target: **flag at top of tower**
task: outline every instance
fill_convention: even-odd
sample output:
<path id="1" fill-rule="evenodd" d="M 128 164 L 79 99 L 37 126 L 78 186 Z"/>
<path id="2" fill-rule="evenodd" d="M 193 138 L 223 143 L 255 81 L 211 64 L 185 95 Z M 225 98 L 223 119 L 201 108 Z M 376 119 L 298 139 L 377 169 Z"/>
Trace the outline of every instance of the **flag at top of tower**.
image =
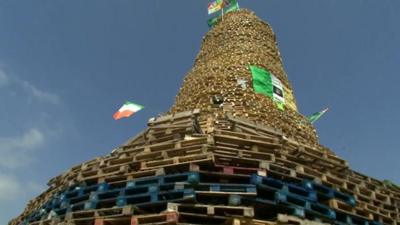
<path id="1" fill-rule="evenodd" d="M 239 7 L 238 0 L 216 0 L 208 4 L 208 14 L 212 14 L 218 12 L 222 10 L 222 15 L 217 15 L 209 19 L 208 20 L 207 22 L 209 27 L 213 27 L 219 20 L 224 14 L 234 11 L 239 10 Z"/>
<path id="2" fill-rule="evenodd" d="M 224 0 L 218 0 L 214 1 L 210 3 L 209 2 L 208 9 L 208 14 L 212 14 L 216 12 L 217 12 L 222 9 L 224 4 Z"/>
<path id="3" fill-rule="evenodd" d="M 226 13 L 237 10 L 239 9 L 239 5 L 237 0 L 216 0 L 208 4 L 208 14 L 212 14 L 224 9 L 225 9 L 225 13 Z"/>
<path id="4" fill-rule="evenodd" d="M 227 13 L 238 10 L 239 8 L 238 0 L 228 0 L 226 4 L 224 4 L 224 7 L 226 7 L 225 9 L 225 13 Z"/>
<path id="5" fill-rule="evenodd" d="M 137 112 L 144 108 L 143 106 L 127 101 L 113 116 L 114 119 L 117 120 L 121 119 L 125 117 L 129 117 L 136 113 Z"/>

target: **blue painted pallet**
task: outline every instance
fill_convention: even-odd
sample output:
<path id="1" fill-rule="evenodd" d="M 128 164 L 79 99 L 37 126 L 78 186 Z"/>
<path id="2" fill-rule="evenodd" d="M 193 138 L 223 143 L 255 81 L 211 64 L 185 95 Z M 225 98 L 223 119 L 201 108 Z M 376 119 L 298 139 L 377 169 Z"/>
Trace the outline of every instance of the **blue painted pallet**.
<path id="1" fill-rule="evenodd" d="M 309 202 L 306 210 L 306 214 L 314 216 L 312 217 L 322 218 L 326 218 L 330 220 L 335 220 L 336 218 L 336 212 L 332 209 L 331 208 L 321 204 L 317 203 Z"/>
<path id="2" fill-rule="evenodd" d="M 182 201 L 189 198 L 195 199 L 195 192 L 191 189 L 185 189 L 183 190 L 176 190 L 165 192 L 154 192 L 145 194 L 129 196 L 120 196 L 116 198 L 111 199 L 97 200 L 93 200 L 85 202 L 83 209 L 87 210 L 90 209 L 103 208 L 102 205 L 106 205 L 110 208 L 115 206 L 122 207 L 128 205 L 134 205 L 137 207 L 141 207 L 155 205 L 162 203 L 174 201 Z"/>
<path id="3" fill-rule="evenodd" d="M 230 184 L 210 183 L 200 183 L 196 184 L 182 183 L 176 183 L 175 185 L 175 189 L 191 188 L 197 191 L 214 192 L 240 192 L 249 194 L 250 193 L 256 194 L 257 190 L 256 185 L 250 184 Z"/>
<path id="4" fill-rule="evenodd" d="M 173 183 L 171 184 L 167 184 L 159 185 L 153 184 L 145 186 L 137 186 L 127 187 L 116 189 L 100 192 L 92 192 L 90 196 L 90 200 L 96 201 L 97 200 L 101 200 L 120 197 L 125 196 L 132 196 L 153 193 L 171 191 L 175 189 L 175 185 Z"/>
<path id="5" fill-rule="evenodd" d="M 57 197 L 60 201 L 68 200 L 72 198 L 80 197 L 84 195 L 90 194 L 92 192 L 105 191 L 109 189 L 109 184 L 104 182 L 99 184 L 89 186 L 85 186 L 85 184 L 80 185 L 82 186 L 74 185 L 73 188 L 69 188 L 65 191 L 58 194 Z"/>
<path id="6" fill-rule="evenodd" d="M 335 211 L 328 207 L 324 205 L 320 204 L 316 202 L 311 202 L 304 199 L 298 197 L 294 195 L 280 192 L 277 192 L 275 196 L 276 196 L 278 202 L 282 204 L 290 205 L 302 208 L 304 208 L 306 213 L 320 218 L 328 218 L 326 219 L 334 220 L 336 216 Z"/>
<path id="7" fill-rule="evenodd" d="M 266 185 L 259 185 L 258 190 L 257 201 L 266 203 L 271 204 L 269 203 L 274 202 L 277 204 L 285 205 L 304 209 L 306 213 L 315 216 L 323 218 L 331 219 L 331 220 L 335 219 L 335 212 L 330 208 L 326 206 L 313 201 L 309 201 L 309 200 L 300 196 L 296 195 L 280 190 L 276 190 Z"/>
<path id="8" fill-rule="evenodd" d="M 253 206 L 256 211 L 261 209 L 261 217 L 265 213 L 272 211 L 276 211 L 276 213 L 282 213 L 286 214 L 303 218 L 305 217 L 305 210 L 304 208 L 293 205 L 283 204 L 276 200 L 277 199 L 279 198 L 279 192 L 274 192 L 276 193 L 272 195 L 276 197 L 271 197 L 271 199 L 259 198 L 260 197 L 238 196 L 241 197 L 240 202 L 245 205 L 249 205 Z M 274 217 L 276 216 L 275 214 Z"/>
<path id="9" fill-rule="evenodd" d="M 194 184 L 199 182 L 199 173 L 195 172 L 187 172 L 189 173 L 176 174 L 138 179 L 128 182 L 125 188 L 121 188 L 113 190 L 113 187 L 109 184 L 105 182 L 93 185 L 79 184 L 72 185 L 64 190 L 53 195 L 51 199 L 42 206 L 39 210 L 43 209 L 47 212 L 54 210 L 59 215 L 63 215 L 68 211 L 72 209 L 91 208 L 90 204 L 85 206 L 86 202 L 94 202 L 105 199 L 122 196 L 144 194 L 152 192 L 174 190 L 174 182 L 186 182 Z M 31 218 L 37 219 L 37 212 L 35 212 L 30 215 Z"/>
<path id="10" fill-rule="evenodd" d="M 315 191 L 310 189 L 304 188 L 304 187 L 288 183 L 283 182 L 280 180 L 275 179 L 267 177 L 264 177 L 255 174 L 251 176 L 251 183 L 252 183 L 261 187 L 272 188 L 270 189 L 280 190 L 281 192 L 290 194 L 299 198 L 306 199 L 304 200 L 316 202 L 317 200 L 317 195 Z"/>
<path id="11" fill-rule="evenodd" d="M 68 212 L 68 208 L 62 208 L 58 209 L 55 209 L 54 211 L 57 215 L 61 216 L 66 214 Z"/>
<path id="12" fill-rule="evenodd" d="M 193 189 L 184 189 L 180 190 L 174 190 L 166 192 L 155 192 L 141 195 L 125 196 L 121 196 L 117 198 L 116 205 L 120 207 L 122 207 L 126 205 L 138 205 L 148 203 L 153 203 L 161 201 L 172 201 L 185 198 L 186 197 L 191 197 L 191 196 L 195 197 L 195 193 Z"/>
<path id="13" fill-rule="evenodd" d="M 322 201 L 332 199 L 337 199 L 342 201 L 354 207 L 356 205 L 356 201 L 354 197 L 354 196 L 344 193 L 338 191 L 334 189 L 321 184 L 318 184 L 312 181 L 307 181 L 307 180 L 303 182 L 303 186 L 311 190 L 312 190 L 316 191 L 318 198 Z"/>
<path id="14" fill-rule="evenodd" d="M 157 185 L 142 186 L 122 188 L 110 190 L 108 183 L 102 183 L 97 185 L 87 186 L 78 189 L 76 185 L 72 188 L 70 188 L 63 192 L 55 194 L 52 198 L 36 211 L 31 214 L 28 218 L 32 221 L 40 220 L 43 215 L 38 215 L 39 211 L 41 210 L 47 213 L 53 210 L 59 215 L 64 215 L 70 211 L 77 211 L 87 209 L 92 209 L 97 207 L 97 205 L 102 204 L 114 205 L 117 203 L 109 203 L 110 199 L 116 199 L 122 196 L 131 196 L 170 191 L 174 189 L 174 183 L 169 184 Z M 179 180 L 183 176 L 176 178 Z M 188 177 L 187 174 L 184 176 Z"/>

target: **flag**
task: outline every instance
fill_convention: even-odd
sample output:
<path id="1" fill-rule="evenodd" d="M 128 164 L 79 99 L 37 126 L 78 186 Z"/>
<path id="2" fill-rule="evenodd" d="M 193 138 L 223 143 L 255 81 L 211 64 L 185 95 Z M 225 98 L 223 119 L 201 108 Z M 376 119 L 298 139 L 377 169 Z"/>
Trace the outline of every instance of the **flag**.
<path id="1" fill-rule="evenodd" d="M 239 10 L 239 7 L 238 0 L 229 0 L 229 3 L 224 6 L 225 8 L 226 6 L 225 13 L 228 13 L 234 11 Z"/>
<path id="2" fill-rule="evenodd" d="M 316 121 L 324 114 L 328 111 L 328 108 L 325 109 L 319 112 L 315 113 L 308 117 L 308 119 L 310 123 L 314 123 Z"/>
<path id="3" fill-rule="evenodd" d="M 121 119 L 125 117 L 129 117 L 133 115 L 135 113 L 139 111 L 144 107 L 140 105 L 127 101 L 113 116 L 114 119 L 117 120 Z"/>
<path id="4" fill-rule="evenodd" d="M 217 0 L 213 2 L 211 2 L 208 6 L 208 14 L 211 14 L 219 11 L 222 10 L 222 17 L 224 13 L 227 13 L 238 10 L 239 8 L 238 0 Z M 210 28 L 214 26 L 219 20 L 220 17 L 221 19 L 221 15 L 218 15 L 214 17 L 209 19 L 208 19 L 207 23 Z"/>
<path id="5" fill-rule="evenodd" d="M 283 89 L 284 91 L 285 105 L 289 108 L 297 112 L 298 112 L 298 111 L 295 99 L 293 95 L 293 91 L 288 88 L 289 87 L 284 86 Z"/>
<path id="6" fill-rule="evenodd" d="M 218 21 L 221 17 L 220 16 L 216 16 L 212 18 L 210 18 L 207 22 L 207 23 L 210 28 L 214 26 Z"/>
<path id="7" fill-rule="evenodd" d="M 254 90 L 256 93 L 260 93 L 271 98 L 272 98 L 273 101 L 277 103 L 278 108 L 282 110 L 284 109 L 285 101 L 284 95 L 283 86 L 280 80 L 271 73 L 268 71 L 262 68 L 255 66 L 249 66 L 250 70 L 252 74 L 253 82 L 253 86 Z"/>
<path id="8" fill-rule="evenodd" d="M 223 8 L 224 2 L 223 0 L 218 0 L 214 1 L 210 3 L 209 2 L 208 9 L 208 14 L 212 14 L 216 12 L 217 12 Z"/>

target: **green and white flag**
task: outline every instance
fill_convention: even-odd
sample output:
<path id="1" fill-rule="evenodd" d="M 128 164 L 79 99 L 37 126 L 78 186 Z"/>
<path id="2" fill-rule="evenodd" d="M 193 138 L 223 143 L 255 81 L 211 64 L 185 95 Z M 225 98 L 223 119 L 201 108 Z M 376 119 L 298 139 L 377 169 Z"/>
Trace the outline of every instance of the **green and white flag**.
<path id="1" fill-rule="evenodd" d="M 268 71 L 262 68 L 255 66 L 249 66 L 250 70 L 252 74 L 253 80 L 253 87 L 256 93 L 260 93 L 272 98 L 273 101 L 277 103 L 278 108 L 282 110 L 284 109 L 285 102 L 284 95 L 283 86 L 280 80 L 271 73 Z"/>
<path id="2" fill-rule="evenodd" d="M 308 117 L 308 119 L 310 123 L 314 123 L 316 121 L 324 114 L 328 111 L 328 108 L 325 109 L 319 112 L 315 113 Z"/>
<path id="3" fill-rule="evenodd" d="M 229 0 L 229 3 L 227 4 L 225 10 L 224 8 L 224 13 L 228 13 L 234 11 L 239 10 L 239 7 L 238 0 Z"/>

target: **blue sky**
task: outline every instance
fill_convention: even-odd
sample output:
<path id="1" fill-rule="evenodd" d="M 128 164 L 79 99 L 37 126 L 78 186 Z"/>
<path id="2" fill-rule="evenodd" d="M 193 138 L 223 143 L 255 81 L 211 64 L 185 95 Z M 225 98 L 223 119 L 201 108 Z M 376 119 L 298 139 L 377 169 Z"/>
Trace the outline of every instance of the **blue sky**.
<path id="1" fill-rule="evenodd" d="M 76 164 L 107 153 L 144 128 L 149 118 L 169 109 L 185 74 L 190 68 L 199 49 L 202 37 L 207 31 L 206 0 L 187 1 L 179 0 L 160 1 L 112 0 L 35 0 L 0 0 L 0 225 L 22 212 L 28 200 L 44 190 L 48 180 Z M 278 0 L 242 0 L 240 6 L 252 9 L 262 18 L 271 24 L 276 34 L 286 70 L 294 88 L 300 110 L 304 114 L 309 115 L 327 106 L 331 109 L 316 125 L 322 143 L 350 162 L 352 168 L 380 179 L 389 179 L 400 184 L 398 129 L 400 125 L 400 104 L 398 91 L 400 63 L 400 13 L 400 2 L 395 0 L 380 1 L 364 0 L 341 1 L 333 0 L 304 0 L 300 1 Z M 114 121 L 112 115 L 126 99 L 145 105 L 145 109 L 129 119 Z"/>

